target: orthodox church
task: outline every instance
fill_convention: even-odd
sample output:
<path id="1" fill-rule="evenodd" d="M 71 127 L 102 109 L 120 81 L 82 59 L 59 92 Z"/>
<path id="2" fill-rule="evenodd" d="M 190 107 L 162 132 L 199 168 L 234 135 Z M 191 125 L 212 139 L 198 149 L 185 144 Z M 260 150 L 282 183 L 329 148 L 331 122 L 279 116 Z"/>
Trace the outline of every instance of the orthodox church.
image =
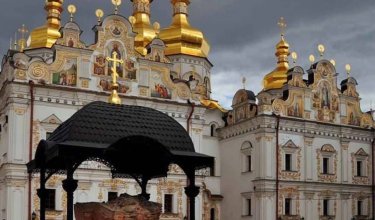
<path id="1" fill-rule="evenodd" d="M 196 183 L 201 189 L 196 201 L 196 219 L 208 220 L 273 219 L 370 219 L 374 217 L 373 160 L 374 121 L 371 114 L 361 111 L 359 94 L 356 89 L 357 81 L 350 75 L 338 85 L 334 62 L 323 59 L 316 61 L 311 56 L 311 66 L 307 71 L 298 66 L 289 67 L 290 48 L 282 31 L 281 41 L 276 45 L 277 67 L 263 78 L 264 88 L 257 95 L 252 91 L 240 88 L 234 96 L 231 110 L 226 110 L 216 101 L 211 98 L 211 69 L 213 65 L 209 59 L 210 45 L 202 32 L 189 24 L 189 10 L 190 0 L 170 0 L 173 11 L 172 22 L 169 27 L 161 28 L 157 22 L 151 23 L 151 5 L 154 0 L 132 0 L 133 14 L 127 18 L 117 12 L 122 0 L 112 0 L 114 12 L 106 16 L 100 8 L 95 13 L 98 21 L 93 28 L 95 42 L 89 45 L 81 39 L 82 30 L 74 18 L 77 9 L 73 4 L 66 7 L 71 19 L 65 23 L 61 21 L 64 5 L 63 0 L 47 0 L 44 7 L 47 14 L 46 24 L 32 30 L 28 38 L 26 26 L 19 29 L 21 38 L 14 43 L 2 60 L 0 78 L 0 219 L 12 220 L 38 219 L 39 205 L 37 191 L 39 184 L 38 174 L 27 175 L 26 164 L 33 159 L 39 141 L 48 138 L 57 127 L 84 106 L 95 101 L 100 101 L 153 108 L 171 117 L 183 126 L 190 135 L 195 147 L 195 151 L 215 158 L 215 167 L 196 172 Z M 112 178 L 109 167 L 95 161 L 87 161 L 80 165 L 74 175 L 74 179 L 78 180 L 78 188 L 74 194 L 75 202 L 106 202 L 124 193 L 136 195 L 142 191 L 133 179 Z M 187 220 L 187 198 L 183 192 L 188 180 L 181 168 L 171 164 L 168 177 L 150 181 L 147 189 L 151 200 L 162 204 L 162 220 Z M 64 220 L 67 206 L 66 192 L 62 189 L 61 180 L 65 179 L 64 175 L 54 174 L 47 181 L 47 219 Z M 280 20 L 279 25 L 284 30 L 286 21 Z M 320 51 L 324 54 L 324 48 L 321 44 Z"/>

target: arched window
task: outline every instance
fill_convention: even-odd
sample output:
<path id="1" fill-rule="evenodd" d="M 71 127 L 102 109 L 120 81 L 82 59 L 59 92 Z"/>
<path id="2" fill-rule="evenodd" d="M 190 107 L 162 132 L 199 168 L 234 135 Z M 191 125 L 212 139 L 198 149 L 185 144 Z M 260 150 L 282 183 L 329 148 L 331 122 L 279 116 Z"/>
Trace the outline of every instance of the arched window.
<path id="1" fill-rule="evenodd" d="M 210 129 L 210 136 L 212 137 L 216 136 L 216 125 L 215 124 L 211 124 Z"/>
<path id="2" fill-rule="evenodd" d="M 243 143 L 241 147 L 242 159 L 242 172 L 251 172 L 253 169 L 253 164 L 252 151 L 252 147 L 253 149 L 251 142 L 247 141 Z"/>

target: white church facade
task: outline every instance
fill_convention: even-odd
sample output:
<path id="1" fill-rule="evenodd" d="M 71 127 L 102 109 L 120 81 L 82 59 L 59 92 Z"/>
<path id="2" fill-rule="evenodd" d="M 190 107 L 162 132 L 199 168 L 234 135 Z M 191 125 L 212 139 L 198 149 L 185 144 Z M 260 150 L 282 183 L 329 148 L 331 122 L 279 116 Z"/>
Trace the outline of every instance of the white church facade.
<path id="1" fill-rule="evenodd" d="M 150 6 L 153 0 L 133 0 L 133 15 L 128 18 L 118 14 L 117 5 L 114 13 L 105 17 L 100 9 L 96 12 L 98 23 L 94 28 L 95 42 L 88 46 L 80 39 L 81 29 L 74 19 L 75 7 L 69 6 L 71 20 L 61 26 L 60 17 L 64 0 L 47 0 L 45 6 L 48 16 L 46 24 L 32 31 L 29 39 L 21 38 L 7 53 L 2 60 L 0 78 L 0 220 L 29 220 L 34 212 L 38 215 L 38 174 L 28 175 L 26 165 L 34 156 L 39 141 L 47 138 L 57 127 L 85 105 L 94 101 L 107 101 L 110 94 L 113 63 L 106 61 L 115 51 L 123 62 L 118 67 L 118 92 L 123 104 L 149 107 L 165 113 L 181 124 L 189 133 L 197 152 L 215 157 L 215 168 L 198 171 L 196 181 L 201 191 L 196 200 L 196 219 L 209 220 L 229 220 L 254 219 L 258 220 L 283 219 L 373 219 L 373 159 L 374 122 L 371 114 L 361 112 L 356 80 L 349 76 L 338 86 L 335 65 L 323 59 L 313 64 L 307 72 L 300 67 L 289 68 L 289 46 L 284 37 L 277 46 L 278 68 L 264 78 L 265 88 L 256 95 L 251 91 L 242 88 L 234 95 L 232 109 L 227 111 L 211 98 L 211 69 L 213 65 L 208 58 L 210 47 L 202 32 L 190 26 L 188 19 L 189 0 L 172 0 L 173 11 L 172 26 L 161 29 L 159 24 L 150 22 Z M 141 190 L 133 179 L 112 179 L 108 168 L 103 164 L 93 161 L 87 161 L 80 166 L 73 177 L 79 181 L 74 197 L 76 202 L 105 202 L 123 193 L 134 195 L 139 194 Z M 151 195 L 150 201 L 162 203 L 162 220 L 183 220 L 187 218 L 187 199 L 184 193 L 187 178 L 177 165 L 171 165 L 168 177 L 151 180 L 147 190 Z M 55 174 L 48 181 L 47 219 L 61 220 L 65 219 L 66 195 L 61 185 L 64 175 Z"/>

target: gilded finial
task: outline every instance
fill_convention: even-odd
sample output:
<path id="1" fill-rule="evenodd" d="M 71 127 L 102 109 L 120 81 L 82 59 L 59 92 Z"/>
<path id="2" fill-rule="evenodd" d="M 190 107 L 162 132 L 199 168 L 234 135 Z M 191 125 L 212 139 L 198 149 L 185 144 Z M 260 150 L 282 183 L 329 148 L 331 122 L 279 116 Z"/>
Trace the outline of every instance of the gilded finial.
<path id="1" fill-rule="evenodd" d="M 160 30 L 160 23 L 156 22 L 154 22 L 153 25 L 154 30 L 156 34 L 159 34 Z"/>
<path id="2" fill-rule="evenodd" d="M 330 61 L 333 66 L 336 66 L 336 61 L 333 59 L 330 60 Z"/>
<path id="3" fill-rule="evenodd" d="M 323 58 L 325 50 L 325 46 L 323 44 L 319 44 L 318 46 L 318 50 L 321 58 L 322 56 Z"/>
<path id="4" fill-rule="evenodd" d="M 246 88 L 246 82 L 247 80 L 245 76 L 243 76 L 242 81 L 244 91 Z"/>
<path id="5" fill-rule="evenodd" d="M 345 67 L 347 74 L 348 79 L 350 76 L 351 69 L 351 65 L 350 64 L 346 64 Z"/>
<path id="6" fill-rule="evenodd" d="M 122 2 L 121 0 L 112 0 L 112 3 L 115 7 L 115 14 L 118 14 L 118 9 Z"/>
<path id="7" fill-rule="evenodd" d="M 280 32 L 282 39 L 285 35 L 287 25 L 286 20 L 285 21 L 284 17 L 281 17 L 278 22 L 278 26 L 280 27 Z"/>
<path id="8" fill-rule="evenodd" d="M 109 62 L 112 62 L 112 69 L 111 67 L 112 73 L 112 93 L 110 97 L 109 98 L 109 103 L 116 104 L 121 104 L 121 100 L 119 96 L 118 95 L 117 91 L 119 87 L 117 80 L 119 76 L 117 69 L 118 64 L 122 64 L 125 62 L 122 60 L 117 58 L 118 55 L 117 52 L 113 52 L 112 57 L 108 57 L 105 59 Z"/>
<path id="9" fill-rule="evenodd" d="M 294 64 L 296 64 L 298 58 L 298 54 L 296 52 L 292 52 L 291 54 L 293 61 Z"/>
<path id="10" fill-rule="evenodd" d="M 129 19 L 129 21 L 132 25 L 133 27 L 136 22 L 136 18 L 133 16 L 129 16 L 128 21 Z"/>
<path id="11" fill-rule="evenodd" d="M 97 16 L 98 26 L 101 22 L 101 19 L 104 15 L 104 13 L 102 9 L 97 9 L 95 12 L 96 18 Z"/>
<path id="12" fill-rule="evenodd" d="M 26 46 L 26 34 L 29 32 L 24 23 L 21 28 L 18 29 L 19 34 L 20 34 L 19 45 L 20 52 L 23 52 Z"/>
<path id="13" fill-rule="evenodd" d="M 73 22 L 74 14 L 76 13 L 77 9 L 75 5 L 71 4 L 67 7 L 69 14 L 70 12 L 70 22 Z"/>
<path id="14" fill-rule="evenodd" d="M 309 57 L 309 60 L 312 65 L 315 61 L 315 57 L 312 53 Z"/>
<path id="15" fill-rule="evenodd" d="M 17 32 L 15 32 L 15 36 L 14 45 L 13 44 L 14 48 L 12 49 L 17 50 Z"/>

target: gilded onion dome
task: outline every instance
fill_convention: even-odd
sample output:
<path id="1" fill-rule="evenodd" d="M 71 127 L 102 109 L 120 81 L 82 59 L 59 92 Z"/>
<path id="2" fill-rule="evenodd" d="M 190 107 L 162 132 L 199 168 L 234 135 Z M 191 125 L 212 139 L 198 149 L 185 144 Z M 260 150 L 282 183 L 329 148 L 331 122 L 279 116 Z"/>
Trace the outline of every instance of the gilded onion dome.
<path id="1" fill-rule="evenodd" d="M 136 37 L 135 38 L 135 47 L 137 51 L 143 55 L 147 55 L 147 51 L 145 48 L 156 36 L 156 32 L 152 25 L 151 26 L 150 17 L 150 7 L 153 0 L 131 0 L 133 3 L 133 16 L 135 20 L 133 24 L 133 31 L 137 33 Z"/>
<path id="2" fill-rule="evenodd" d="M 31 39 L 29 48 L 41 48 L 45 47 L 50 48 L 55 44 L 56 40 L 61 37 L 59 30 L 61 26 L 61 19 L 60 17 L 63 10 L 63 0 L 46 0 L 45 7 L 46 12 L 47 10 L 47 20 L 46 24 L 33 30 L 30 35 Z"/>
<path id="3" fill-rule="evenodd" d="M 183 54 L 201 57 L 208 57 L 210 46 L 205 38 L 203 33 L 199 30 L 192 27 L 191 26 L 188 20 L 188 7 L 190 3 L 190 0 L 171 0 L 173 7 L 173 11 L 174 13 L 172 23 L 170 26 L 162 30 L 159 37 L 164 41 L 167 47 L 166 50 L 166 55 L 170 55 Z"/>
<path id="4" fill-rule="evenodd" d="M 282 30 L 280 42 L 276 45 L 276 52 L 275 54 L 277 58 L 277 67 L 270 73 L 265 76 L 263 82 L 264 86 L 264 90 L 275 89 L 280 89 L 287 80 L 287 72 L 289 68 L 289 64 L 288 57 L 290 54 L 289 49 L 290 47 L 287 41 L 285 40 L 284 35 L 284 30 L 286 26 L 286 24 L 283 18 L 280 19 L 279 25 Z"/>

